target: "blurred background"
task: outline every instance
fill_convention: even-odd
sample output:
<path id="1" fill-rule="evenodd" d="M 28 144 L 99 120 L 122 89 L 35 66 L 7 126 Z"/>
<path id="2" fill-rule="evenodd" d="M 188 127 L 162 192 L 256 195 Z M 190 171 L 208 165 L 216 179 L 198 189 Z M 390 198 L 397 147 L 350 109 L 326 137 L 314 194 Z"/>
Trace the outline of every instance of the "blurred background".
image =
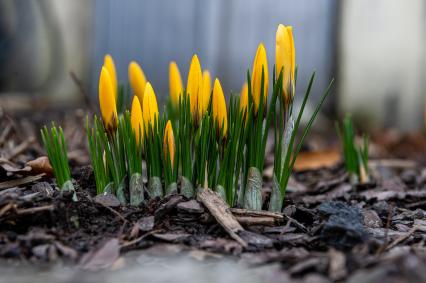
<path id="1" fill-rule="evenodd" d="M 203 69 L 209 69 L 213 77 L 219 78 L 226 93 L 239 92 L 260 42 L 264 42 L 267 49 L 270 69 L 274 62 L 275 31 L 279 23 L 293 26 L 299 75 L 297 93 L 299 100 L 303 94 L 312 71 L 316 69 L 317 75 L 312 102 L 314 106 L 332 77 L 336 79 L 336 85 L 322 115 L 332 119 L 348 111 L 365 128 L 394 127 L 404 130 L 418 129 L 425 126 L 424 116 L 426 96 L 426 2 L 422 0 L 345 0 L 232 0 L 151 0 L 0 0 L 0 106 L 11 111 L 31 111 L 52 106 L 76 107 L 89 98 L 96 102 L 99 71 L 106 53 L 110 53 L 115 61 L 119 80 L 127 83 L 127 66 L 133 59 L 140 63 L 160 99 L 168 96 L 168 65 L 171 60 L 177 61 L 185 84 L 190 60 L 193 52 L 199 55 Z"/>

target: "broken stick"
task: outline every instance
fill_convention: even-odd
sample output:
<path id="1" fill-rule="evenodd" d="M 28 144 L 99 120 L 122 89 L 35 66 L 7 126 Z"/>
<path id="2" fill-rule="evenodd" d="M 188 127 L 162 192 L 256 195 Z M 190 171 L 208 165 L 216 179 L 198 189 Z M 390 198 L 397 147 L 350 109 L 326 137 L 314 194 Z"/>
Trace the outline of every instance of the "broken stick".
<path id="1" fill-rule="evenodd" d="M 208 188 L 203 188 L 198 193 L 198 198 L 209 211 L 212 215 L 218 222 L 228 233 L 231 237 L 244 247 L 247 247 L 247 243 L 237 234 L 240 232 L 245 230 L 243 228 L 233 215 L 229 206 L 219 195 Z"/>

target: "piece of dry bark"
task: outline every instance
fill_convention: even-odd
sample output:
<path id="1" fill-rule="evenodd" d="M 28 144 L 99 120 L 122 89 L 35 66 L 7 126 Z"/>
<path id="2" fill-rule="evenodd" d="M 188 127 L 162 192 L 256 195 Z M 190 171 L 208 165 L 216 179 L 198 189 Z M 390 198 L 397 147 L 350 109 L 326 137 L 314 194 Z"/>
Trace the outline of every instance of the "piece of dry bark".
<path id="1" fill-rule="evenodd" d="M 37 181 L 41 179 L 45 176 L 44 172 L 43 174 L 41 174 L 33 176 L 28 176 L 23 178 L 10 180 L 9 181 L 1 182 L 0 185 L 0 190 L 9 188 L 14 187 L 16 187 L 24 185 Z"/>
<path id="2" fill-rule="evenodd" d="M 247 247 L 247 243 L 237 234 L 240 232 L 245 230 L 243 228 L 231 212 L 231 209 L 221 197 L 210 189 L 206 188 L 208 189 L 203 189 L 198 192 L 198 198 L 209 211 L 222 227 L 228 232 L 230 236 L 244 247 Z"/>
<path id="3" fill-rule="evenodd" d="M 267 211 L 258 211 L 243 209 L 235 208 L 231 208 L 231 212 L 234 214 L 243 217 L 241 216 L 252 217 L 267 217 L 279 220 L 283 220 L 284 218 L 283 214 Z"/>
<path id="4" fill-rule="evenodd" d="M 241 224 L 244 225 L 248 226 L 253 225 L 274 226 L 276 223 L 275 219 L 271 217 L 263 217 L 243 216 L 236 216 L 237 221 Z"/>

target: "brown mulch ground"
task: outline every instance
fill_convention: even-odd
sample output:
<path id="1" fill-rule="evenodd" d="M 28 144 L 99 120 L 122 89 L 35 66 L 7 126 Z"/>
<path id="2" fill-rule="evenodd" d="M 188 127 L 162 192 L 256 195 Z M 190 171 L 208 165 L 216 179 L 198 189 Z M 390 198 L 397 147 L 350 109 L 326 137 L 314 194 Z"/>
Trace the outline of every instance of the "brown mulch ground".
<path id="1" fill-rule="evenodd" d="M 74 263 L 87 270 L 97 270 L 113 266 L 121 254 L 134 250 L 162 251 L 164 245 L 177 247 L 173 252 L 193 255 L 194 250 L 201 260 L 219 260 L 225 255 L 252 267 L 280 263 L 282 278 L 309 282 L 307 278 L 321 278 L 322 282 L 426 282 L 426 250 L 425 246 L 426 218 L 426 140 L 421 134 L 400 135 L 394 132 L 377 136 L 372 146 L 373 156 L 371 167 L 374 182 L 365 185 L 351 186 L 342 164 L 338 160 L 326 168 L 319 168 L 321 164 L 310 165 L 309 154 L 304 161 L 309 170 L 299 171 L 292 178 L 285 201 L 284 218 L 262 223 L 240 218 L 245 231 L 239 235 L 249 246 L 243 247 L 232 239 L 200 202 L 177 195 L 151 201 L 139 207 L 121 206 L 113 196 L 96 196 L 92 169 L 82 165 L 88 162 L 85 150 L 85 137 L 80 127 L 84 119 L 82 110 L 60 116 L 64 123 L 79 202 L 72 201 L 71 195 L 59 194 L 51 177 L 26 166 L 27 162 L 44 154 L 37 140 L 38 130 L 45 116 L 36 114 L 16 119 L 0 112 L 0 258 L 12 261 L 49 262 L 66 261 Z M 334 150 L 321 152 L 323 160 L 329 160 L 327 153 L 336 156 Z M 265 179 L 269 180 L 270 162 L 267 162 Z M 266 181 L 264 199 L 268 199 L 269 185 Z M 314 160 L 320 159 L 316 153 Z"/>

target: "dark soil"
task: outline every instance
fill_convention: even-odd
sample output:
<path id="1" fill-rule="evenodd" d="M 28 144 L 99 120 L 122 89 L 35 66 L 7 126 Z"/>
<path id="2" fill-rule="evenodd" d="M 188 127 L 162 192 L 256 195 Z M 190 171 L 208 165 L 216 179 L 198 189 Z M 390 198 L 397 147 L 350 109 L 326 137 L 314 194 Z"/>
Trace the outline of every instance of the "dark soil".
<path id="1" fill-rule="evenodd" d="M 331 167 L 295 173 L 289 185 L 284 208 L 285 218 L 271 225 L 243 224 L 246 231 L 240 235 L 249 245 L 245 248 L 231 238 L 201 203 L 176 195 L 150 201 L 138 207 L 121 206 L 113 196 L 96 196 L 91 166 L 83 166 L 87 161 L 84 135 L 70 126 L 75 132 L 68 132 L 70 151 L 75 153 L 71 159 L 78 201 L 74 202 L 70 194 L 61 194 L 56 190 L 54 180 L 45 174 L 34 181 L 0 188 L 0 257 L 15 262 L 49 262 L 66 261 L 77 264 L 84 269 L 95 270 L 111 267 L 121 254 L 134 250 L 152 250 L 165 244 L 181 247 L 175 253 L 188 254 L 195 249 L 203 254 L 203 260 L 212 259 L 225 255 L 252 267 L 280 263 L 282 277 L 300 282 L 426 282 L 426 178 L 424 136 L 418 135 L 400 136 L 402 150 L 394 136 L 392 142 L 377 139 L 373 146 L 377 152 L 371 171 L 374 181 L 368 184 L 351 186 L 343 165 L 338 163 Z M 4 113 L 0 122 L 0 184 L 33 176 L 36 172 L 17 170 L 25 167 L 25 162 L 34 159 L 43 153 L 36 139 L 31 139 L 31 135 L 22 134 L 22 120 L 9 119 Z M 270 177 L 266 173 L 264 199 L 269 199 Z M 404 160 L 399 159 L 410 141 L 414 144 L 407 153 L 409 158 Z M 38 123 L 28 122 L 36 138 Z M 8 125 L 13 125 L 3 141 L 1 137 Z M 19 152 L 15 151 L 24 141 L 31 141 Z M 82 118 L 75 114 L 72 119 L 78 124 Z M 321 281 L 308 281 L 314 277 Z M 269 162 L 265 171 L 271 166 Z"/>

